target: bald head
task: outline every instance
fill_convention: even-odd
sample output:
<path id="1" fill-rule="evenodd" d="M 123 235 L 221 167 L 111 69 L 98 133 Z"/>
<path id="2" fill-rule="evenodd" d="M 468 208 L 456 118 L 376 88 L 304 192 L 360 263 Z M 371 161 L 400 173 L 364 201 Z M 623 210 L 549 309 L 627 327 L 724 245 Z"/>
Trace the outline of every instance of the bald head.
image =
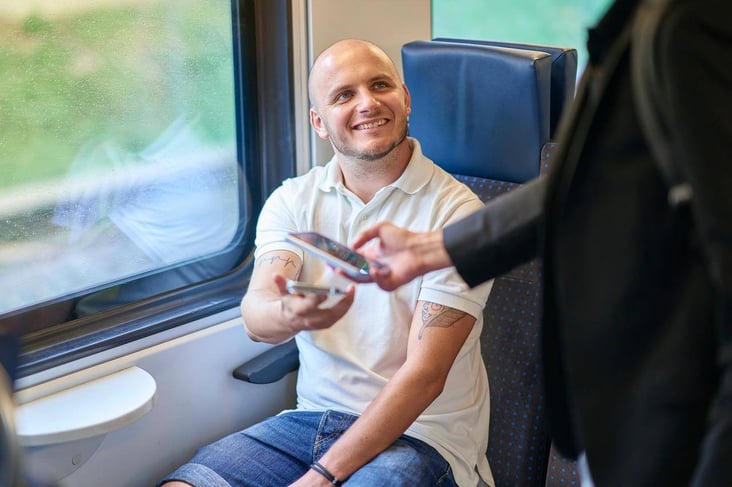
<path id="1" fill-rule="evenodd" d="M 379 46 L 370 42 L 357 39 L 347 39 L 336 42 L 322 52 L 316 59 L 311 68 L 308 83 L 308 89 L 311 106 L 318 108 L 320 99 L 328 87 L 329 81 L 333 80 L 334 75 L 340 71 L 361 63 L 371 63 L 383 70 L 390 76 L 398 80 L 402 79 L 393 61 Z"/>
<path id="2" fill-rule="evenodd" d="M 388 156 L 396 161 L 399 171 L 405 166 L 412 149 L 402 147 L 399 151 L 391 152 L 404 143 L 407 137 L 410 96 L 394 63 L 382 49 L 367 41 L 349 39 L 335 43 L 318 56 L 312 67 L 309 80 L 310 110 L 310 123 L 319 137 L 330 141 L 336 155 L 344 165 L 346 158 L 358 165 L 365 161 L 381 160 Z"/>

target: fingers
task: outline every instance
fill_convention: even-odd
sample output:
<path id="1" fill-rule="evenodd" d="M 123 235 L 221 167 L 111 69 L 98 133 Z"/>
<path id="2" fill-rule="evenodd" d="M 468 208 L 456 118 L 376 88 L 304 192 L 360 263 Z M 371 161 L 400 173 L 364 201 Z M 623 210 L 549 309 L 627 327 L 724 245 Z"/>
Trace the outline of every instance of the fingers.
<path id="1" fill-rule="evenodd" d="M 370 268 L 381 268 L 384 264 L 379 260 L 384 257 L 383 253 L 378 245 L 367 245 L 360 248 L 359 251 L 366 259 L 369 262 Z"/>
<path id="2" fill-rule="evenodd" d="M 383 269 L 380 269 L 374 272 L 373 276 L 375 281 L 379 287 L 385 291 L 392 291 L 400 287 L 403 283 L 396 279 L 394 275 L 388 267 L 384 267 Z"/>
<path id="3" fill-rule="evenodd" d="M 379 266 L 370 266 L 370 274 L 373 283 L 375 283 L 382 289 L 386 291 L 393 291 L 405 283 L 397 281 L 391 269 L 387 264 L 380 264 Z M 342 276 L 352 280 L 350 276 L 340 269 L 335 269 L 334 272 Z M 358 284 L 364 284 L 360 280 Z"/>
<path id="4" fill-rule="evenodd" d="M 328 298 L 326 295 L 321 295 L 297 293 L 291 293 L 287 288 L 287 279 L 283 276 L 277 273 L 272 276 L 273 281 L 277 287 L 286 307 L 293 313 L 299 315 L 305 314 L 318 307 L 324 301 Z"/>
<path id="5" fill-rule="evenodd" d="M 286 319 L 298 330 L 320 330 L 328 328 L 336 322 L 350 309 L 355 297 L 355 284 L 349 285 L 342 296 L 331 296 L 323 294 L 318 294 L 291 292 L 287 289 L 287 279 L 278 274 L 273 274 L 272 279 L 280 294 L 281 305 Z"/>
<path id="6" fill-rule="evenodd" d="M 348 310 L 353 303 L 355 296 L 355 291 L 356 287 L 355 284 L 350 284 L 346 289 L 345 295 L 335 304 L 329 308 L 326 309 L 332 313 L 333 313 L 332 317 L 336 320 L 343 316 Z"/>

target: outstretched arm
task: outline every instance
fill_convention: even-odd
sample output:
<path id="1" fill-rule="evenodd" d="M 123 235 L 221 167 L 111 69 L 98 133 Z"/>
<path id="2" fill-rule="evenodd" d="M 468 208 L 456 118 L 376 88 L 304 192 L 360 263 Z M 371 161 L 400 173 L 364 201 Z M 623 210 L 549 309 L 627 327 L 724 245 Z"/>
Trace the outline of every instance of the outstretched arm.
<path id="1" fill-rule="evenodd" d="M 297 278 L 303 265 L 299 255 L 289 251 L 281 250 L 266 253 L 258 257 L 247 292 L 241 302 L 241 310 L 246 331 L 253 340 L 271 343 L 281 343 L 303 330 L 316 330 L 330 327 L 347 312 L 353 301 L 355 293 L 355 285 L 349 286 L 343 299 L 330 308 L 319 307 L 328 297 L 324 296 L 289 294 L 286 288 L 286 280 Z"/>

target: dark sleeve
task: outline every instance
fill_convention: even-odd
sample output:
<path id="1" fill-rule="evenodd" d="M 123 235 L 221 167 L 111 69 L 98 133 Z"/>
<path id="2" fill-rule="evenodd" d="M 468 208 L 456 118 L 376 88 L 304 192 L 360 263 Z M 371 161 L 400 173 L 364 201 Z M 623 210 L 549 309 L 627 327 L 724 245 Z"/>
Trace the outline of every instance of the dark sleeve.
<path id="1" fill-rule="evenodd" d="M 709 271 L 717 291 L 716 327 L 719 346 L 717 355 L 721 373 L 721 379 L 709 421 L 706 439 L 693 485 L 732 485 L 732 107 L 732 3 L 728 0 L 695 0 L 681 3 L 679 8 L 672 8 L 659 33 L 659 65 L 664 101 L 668 107 L 672 157 L 683 178 L 692 185 L 692 210 L 707 259 Z"/>
<path id="2" fill-rule="evenodd" d="M 468 285 L 473 287 L 504 273 L 537 256 L 539 223 L 543 219 L 547 177 L 539 177 L 487 203 L 484 208 L 444 228 L 443 235 L 446 249 L 458 272 Z"/>

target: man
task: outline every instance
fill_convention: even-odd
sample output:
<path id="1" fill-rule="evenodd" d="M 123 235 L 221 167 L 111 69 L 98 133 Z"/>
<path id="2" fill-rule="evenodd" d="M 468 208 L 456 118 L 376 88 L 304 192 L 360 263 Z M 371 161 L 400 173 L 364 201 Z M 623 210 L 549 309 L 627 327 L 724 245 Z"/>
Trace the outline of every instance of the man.
<path id="1" fill-rule="evenodd" d="M 255 340 L 278 344 L 295 336 L 300 354 L 297 407 L 201 450 L 192 461 L 169 476 L 165 487 L 192 485 L 310 486 L 338 484 L 347 479 L 351 486 L 445 485 L 476 486 L 480 477 L 493 484 L 486 456 L 489 409 L 488 384 L 480 352 L 481 316 L 490 285 L 470 290 L 452 269 L 430 274 L 395 293 L 382 292 L 374 283 L 348 287 L 343 299 L 334 304 L 322 296 L 287 294 L 287 279 L 331 286 L 344 280 L 320 260 L 285 242 L 288 232 L 316 231 L 345 244 L 367 225 L 386 218 L 419 231 L 437 229 L 484 206 L 471 191 L 423 156 L 418 142 L 406 136 L 410 97 L 391 59 L 375 45 L 359 40 L 345 40 L 332 45 L 316 59 L 309 78 L 310 122 L 319 136 L 330 141 L 336 155 L 326 166 L 314 168 L 306 175 L 286 181 L 267 200 L 258 221 L 255 268 L 241 308 L 247 333 Z"/>
<path id="2" fill-rule="evenodd" d="M 392 289 L 425 272 L 454 265 L 468 284 L 475 285 L 541 253 L 544 266 L 544 357 L 550 426 L 555 444 L 567 456 L 576 457 L 584 450 L 592 478 L 597 486 L 732 486 L 732 192 L 732 88 L 732 4 L 725 0 L 616 0 L 599 24 L 590 31 L 588 46 L 590 57 L 572 112 L 562 121 L 554 173 L 501 197 L 461 222 L 425 234 L 410 232 L 386 222 L 363 231 L 351 245 L 387 265 L 372 273 L 384 289 Z M 361 246 L 378 236 L 378 245 Z"/>

